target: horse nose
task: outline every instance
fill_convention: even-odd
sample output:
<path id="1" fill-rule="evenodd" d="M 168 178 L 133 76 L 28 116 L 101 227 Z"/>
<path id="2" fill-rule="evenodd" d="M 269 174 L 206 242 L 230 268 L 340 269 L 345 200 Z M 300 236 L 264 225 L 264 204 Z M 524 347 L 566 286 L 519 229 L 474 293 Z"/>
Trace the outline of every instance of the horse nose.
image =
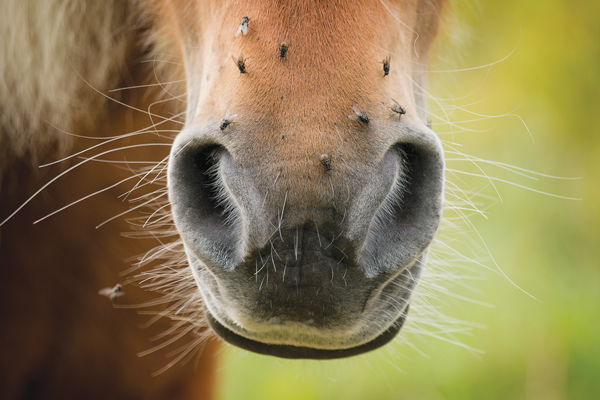
<path id="1" fill-rule="evenodd" d="M 317 236 L 311 246 L 318 249 L 324 242 L 346 241 L 345 247 L 353 256 L 345 261 L 360 265 L 365 275 L 372 278 L 382 273 L 392 273 L 410 264 L 429 246 L 440 222 L 443 190 L 443 163 L 441 147 L 435 135 L 426 128 L 407 125 L 402 136 L 374 161 L 347 157 L 346 162 L 335 164 L 333 170 L 325 169 L 317 157 L 297 156 L 295 164 L 285 160 L 277 166 L 266 154 L 245 154 L 239 148 L 230 150 L 216 141 L 192 131 L 180 133 L 173 148 L 169 168 L 169 193 L 176 226 L 189 250 L 209 268 L 232 270 L 254 252 L 261 251 L 278 237 L 283 241 L 282 230 L 293 230 L 305 225 L 313 226 Z M 278 166 L 294 164 L 293 168 Z"/>

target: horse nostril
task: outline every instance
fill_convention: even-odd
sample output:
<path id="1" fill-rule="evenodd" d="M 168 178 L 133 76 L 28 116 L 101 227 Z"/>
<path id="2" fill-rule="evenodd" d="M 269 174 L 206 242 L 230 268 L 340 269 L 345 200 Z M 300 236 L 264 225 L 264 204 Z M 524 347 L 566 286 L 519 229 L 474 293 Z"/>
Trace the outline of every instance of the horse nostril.
<path id="1" fill-rule="evenodd" d="M 425 251 L 430 244 L 438 228 L 441 217 L 443 196 L 443 174 L 444 166 L 441 152 L 438 146 L 415 142 L 411 143 L 399 143 L 392 147 L 399 164 L 399 171 L 389 193 L 376 217 L 375 228 L 367 238 L 359 261 L 367 266 L 367 276 L 373 277 L 381 273 L 394 273 L 413 263 L 416 258 Z"/>
<path id="2" fill-rule="evenodd" d="M 221 176 L 221 160 L 229 154 L 224 147 L 216 144 L 195 146 L 189 145 L 172 154 L 169 169 L 169 193 L 176 225 L 189 249 L 202 254 L 201 259 L 221 265 L 229 265 L 237 248 L 234 244 L 239 240 L 239 230 L 235 229 L 237 210 L 233 201 Z"/>
<path id="3" fill-rule="evenodd" d="M 405 225 L 410 224 L 412 220 L 426 218 L 423 214 L 435 209 L 435 213 L 441 211 L 435 206 L 440 206 L 439 198 L 441 189 L 441 177 L 436 174 L 430 174 L 429 170 L 436 165 L 429 155 L 411 144 L 397 144 L 395 147 L 400 159 L 402 172 L 399 177 L 398 194 L 395 195 L 399 200 L 394 203 L 394 209 L 391 213 Z"/>
<path id="4" fill-rule="evenodd" d="M 227 204 L 226 195 L 219 176 L 219 161 L 223 154 L 226 150 L 221 146 L 215 145 L 212 145 L 195 150 L 197 151 L 185 155 L 187 158 L 181 166 L 186 176 L 185 182 L 186 188 L 190 193 L 190 200 L 194 202 L 194 207 L 204 215 L 203 222 L 210 220 L 224 224 L 231 210 Z"/>
<path id="5" fill-rule="evenodd" d="M 224 223 L 227 223 L 232 214 L 232 207 L 228 200 L 228 197 L 219 175 L 219 161 L 226 150 L 221 146 L 213 145 L 201 149 L 195 156 L 196 173 L 198 177 L 199 190 L 202 195 L 198 200 L 204 202 L 207 211 L 216 214 L 222 218 Z"/>

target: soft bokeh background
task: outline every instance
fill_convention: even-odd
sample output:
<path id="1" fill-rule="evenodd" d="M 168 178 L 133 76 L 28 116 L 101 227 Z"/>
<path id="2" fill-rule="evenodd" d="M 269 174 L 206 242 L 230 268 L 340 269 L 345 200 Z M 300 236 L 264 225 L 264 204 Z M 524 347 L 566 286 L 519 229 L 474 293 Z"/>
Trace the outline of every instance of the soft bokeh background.
<path id="1" fill-rule="evenodd" d="M 456 125 L 480 132 L 462 132 L 434 118 L 434 127 L 448 147 L 476 157 L 560 177 L 582 177 L 575 181 L 538 176 L 536 181 L 488 163 L 456 161 L 449 161 L 448 168 L 491 176 L 503 202 L 488 180 L 456 172 L 447 177 L 456 184 L 483 195 L 472 198 L 478 207 L 485 210 L 488 219 L 475 214 L 470 218 L 477 230 L 462 224 L 472 241 L 449 240 L 455 250 L 475 255 L 481 263 L 453 263 L 450 251 L 447 271 L 471 277 L 446 284 L 454 295 L 439 295 L 438 308 L 444 314 L 464 322 L 456 324 L 459 329 L 473 326 L 468 334 L 448 333 L 451 320 L 445 320 L 438 333 L 435 325 L 429 327 L 430 334 L 407 333 L 396 343 L 369 355 L 336 362 L 288 361 L 255 355 L 231 348 L 226 349 L 220 372 L 223 399 L 600 399 L 600 161 L 600 1 L 555 0 L 481 0 L 475 5 L 456 4 L 456 14 L 471 38 L 463 42 L 461 56 L 431 67 L 436 70 L 482 66 L 502 59 L 515 50 L 507 59 L 488 68 L 432 75 L 431 91 L 440 98 L 454 97 L 456 101 L 440 100 Z M 536 299 L 523 293 L 500 274 L 478 236 L 479 231 L 498 265 L 513 282 Z M 501 182 L 505 180 L 542 192 L 583 200 L 566 200 Z M 510 115 L 485 119 L 478 114 L 492 116 Z M 431 101 L 433 111 L 439 106 Z M 444 119 L 444 112 L 434 111 Z"/>

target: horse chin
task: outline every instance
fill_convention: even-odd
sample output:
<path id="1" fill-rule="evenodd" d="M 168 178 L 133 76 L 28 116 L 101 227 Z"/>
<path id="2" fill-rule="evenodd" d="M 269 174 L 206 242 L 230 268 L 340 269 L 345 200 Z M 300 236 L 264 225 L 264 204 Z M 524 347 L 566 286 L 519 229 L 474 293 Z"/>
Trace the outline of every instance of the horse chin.
<path id="1" fill-rule="evenodd" d="M 391 326 L 376 337 L 367 342 L 351 347 L 330 349 L 268 343 L 255 340 L 248 338 L 237 333 L 222 324 L 207 310 L 205 312 L 208 323 L 216 334 L 225 341 L 231 344 L 246 350 L 261 354 L 291 359 L 310 359 L 325 360 L 343 358 L 359 355 L 376 349 L 385 345 L 395 338 L 402 328 L 408 312 L 408 304 L 404 311 L 398 319 L 393 322 Z"/>
<path id="2" fill-rule="evenodd" d="M 365 275 L 366 266 L 341 264 L 340 270 L 333 269 L 336 258 L 327 258 L 321 253 L 322 264 L 311 262 L 292 268 L 288 265 L 286 280 L 285 266 L 280 265 L 270 273 L 270 282 L 264 284 L 266 274 L 259 280 L 253 263 L 244 262 L 229 270 L 206 264 L 199 259 L 191 249 L 187 248 L 187 253 L 197 287 L 203 298 L 207 322 L 219 337 L 229 343 L 253 352 L 285 358 L 330 359 L 354 356 L 379 348 L 393 339 L 400 331 L 406 318 L 412 294 L 421 276 L 427 255 L 427 250 L 409 264 L 395 272 L 370 278 Z M 285 257 L 284 248 L 277 248 L 278 253 Z M 288 231 L 282 230 L 282 237 L 287 240 Z M 310 252 L 304 249 L 305 257 L 310 261 Z M 312 232 L 305 232 L 305 236 L 310 236 Z"/>
<path id="3" fill-rule="evenodd" d="M 349 286 L 357 282 L 363 290 L 349 290 L 355 299 L 361 298 L 361 293 L 369 293 L 358 302 L 358 309 L 349 298 L 339 299 L 333 291 L 323 298 L 335 299 L 348 306 L 351 312 L 334 313 L 335 306 L 328 307 L 318 302 L 319 296 L 307 296 L 300 291 L 303 298 L 293 299 L 299 304 L 307 304 L 307 309 L 284 312 L 285 308 L 279 310 L 275 305 L 283 303 L 275 298 L 263 302 L 239 289 L 232 295 L 228 294 L 227 281 L 218 281 L 208 270 L 196 276 L 198 288 L 203 294 L 206 319 L 213 330 L 224 341 L 247 350 L 261 354 L 293 359 L 335 359 L 353 356 L 377 349 L 391 341 L 400 331 L 407 317 L 411 294 L 421 274 L 425 254 L 411 265 L 386 280 L 370 286 L 358 281 L 349 281 Z M 249 303 L 259 308 L 246 307 Z M 320 315 L 321 309 L 326 310 Z"/>

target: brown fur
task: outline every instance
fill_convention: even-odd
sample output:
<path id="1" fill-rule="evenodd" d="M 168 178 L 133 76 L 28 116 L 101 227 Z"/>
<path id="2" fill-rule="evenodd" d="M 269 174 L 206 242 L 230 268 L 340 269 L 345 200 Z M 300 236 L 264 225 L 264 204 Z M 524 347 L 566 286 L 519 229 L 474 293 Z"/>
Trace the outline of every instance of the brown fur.
<path id="1" fill-rule="evenodd" d="M 128 209 L 129 205 L 118 198 L 127 187 L 123 185 L 98 195 L 36 225 L 34 221 L 75 200 L 130 176 L 132 172 L 101 163 L 92 162 L 75 169 L 49 187 L 0 228 L 0 292 L 5 295 L 5 307 L 0 320 L 0 388 L 5 399 L 65 398 L 114 399 L 136 398 L 153 399 L 187 399 L 212 398 L 214 393 L 214 352 L 217 343 L 209 340 L 198 363 L 193 359 L 184 367 L 177 366 L 155 377 L 150 376 L 172 361 L 165 354 L 195 338 L 188 334 L 169 348 L 141 357 L 136 355 L 156 345 L 150 338 L 170 328 L 171 323 L 165 320 L 141 330 L 150 317 L 137 315 L 137 309 L 115 309 L 107 298 L 98 295 L 98 290 L 126 279 L 119 274 L 127 267 L 125 260 L 144 252 L 156 245 L 156 241 L 125 239 L 121 234 L 132 230 L 123 217 L 96 230 L 95 225 Z M 67 135 L 64 131 L 90 137 L 117 136 L 150 126 L 152 121 L 141 112 L 108 102 L 96 90 L 106 93 L 109 88 L 154 83 L 151 64 L 140 65 L 139 60 L 153 57 L 145 53 L 146 40 L 138 12 L 126 13 L 135 3 L 105 4 L 105 9 L 95 2 L 89 4 L 65 5 L 55 2 L 56 12 L 71 7 L 74 14 L 66 13 L 67 22 L 51 20 L 57 16 L 45 15 L 57 27 L 58 44 L 47 41 L 23 42 L 26 32 L 18 30 L 3 47 L 3 82 L 11 96 L 0 96 L 0 104 L 11 104 L 2 108 L 1 159 L 0 219 L 4 220 L 46 181 L 82 160 L 76 158 L 39 171 L 36 164 L 55 161 L 68 153 L 75 153 L 99 142 Z M 160 90 L 127 90 L 110 95 L 142 111 L 163 96 Z M 114 159 L 160 160 L 168 154 L 168 145 L 161 148 L 151 147 L 105 156 Z M 140 304 L 157 297 L 127 284 L 124 297 L 119 298 L 119 304 Z M 144 137 L 121 140 L 101 150 L 158 140 L 151 133 Z M 32 70 L 15 60 L 21 50 L 33 61 Z M 78 47 L 100 52 L 103 56 L 73 54 Z M 35 4 L 20 4 L 36 23 Z M 174 107 L 152 106 L 151 112 L 166 115 Z M 98 12 L 109 15 L 106 28 L 98 25 Z M 121 35 L 121 44 L 114 44 L 112 34 Z M 163 75 L 158 65 L 161 81 L 174 79 Z M 161 128 L 176 129 L 181 125 L 172 124 Z"/>
<path id="2" fill-rule="evenodd" d="M 195 399 L 213 397 L 214 342 L 209 342 L 196 369 L 193 360 L 183 368 L 177 366 L 156 377 L 150 375 L 163 368 L 170 360 L 162 350 L 138 359 L 137 354 L 155 345 L 149 339 L 170 327 L 166 320 L 145 329 L 139 327 L 150 318 L 137 315 L 136 309 L 114 309 L 107 298 L 98 295 L 98 290 L 123 280 L 119 273 L 126 267 L 124 260 L 148 250 L 156 242 L 127 239 L 120 234 L 132 230 L 123 218 L 95 230 L 94 226 L 128 208 L 127 204 L 118 199 L 123 187 L 103 193 L 54 217 L 33 226 L 34 220 L 74 200 L 129 176 L 130 171 L 121 171 L 108 165 L 96 164 L 75 169 L 69 176 L 50 187 L 23 210 L 2 227 L 0 289 L 6 301 L 1 323 L 0 338 L 2 353 L 0 364 L 0 384 L 4 398 L 95 398 L 99 399 L 142 398 L 146 399 L 183 398 Z M 91 136 L 105 133 L 120 134 L 145 127 L 150 123 L 148 118 L 121 107 L 111 107 L 110 119 L 98 123 L 97 131 L 77 131 Z M 30 168 L 22 163 L 12 167 L 21 184 L 22 192 L 12 196 L 3 196 L 0 205 L 3 216 L 23 202 L 40 181 L 31 178 Z M 140 304 L 154 297 L 130 285 L 126 285 L 126 295 L 118 299 L 121 304 Z M 169 148 L 165 147 L 158 152 L 147 149 L 135 155 L 144 159 L 161 159 Z M 83 140 L 77 139 L 73 145 L 74 151 L 90 145 Z M 42 181 L 59 172 L 63 167 L 45 173 Z M 175 347 L 193 339 L 187 334 Z M 145 109 L 149 102 L 130 103 Z M 140 139 L 119 143 L 130 145 Z"/>

